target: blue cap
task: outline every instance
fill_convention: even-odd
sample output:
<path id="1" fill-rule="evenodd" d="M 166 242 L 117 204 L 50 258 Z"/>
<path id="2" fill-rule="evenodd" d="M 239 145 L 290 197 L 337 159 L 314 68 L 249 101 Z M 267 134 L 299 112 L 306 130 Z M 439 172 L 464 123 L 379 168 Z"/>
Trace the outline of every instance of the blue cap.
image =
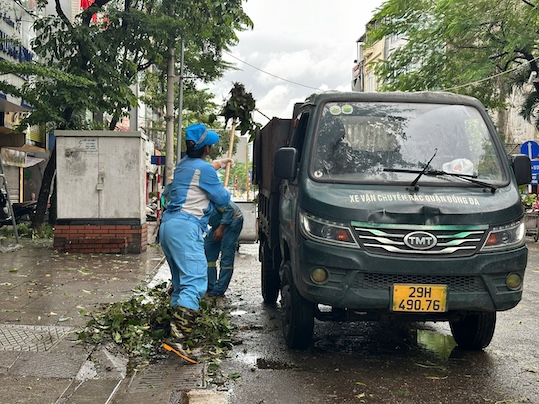
<path id="1" fill-rule="evenodd" d="M 219 135 L 215 132 L 207 129 L 205 125 L 201 123 L 196 124 L 192 124 L 186 128 L 186 134 L 185 141 L 190 140 L 196 143 L 196 144 L 193 150 L 197 150 L 203 148 L 204 146 L 216 144 L 219 140 Z"/>

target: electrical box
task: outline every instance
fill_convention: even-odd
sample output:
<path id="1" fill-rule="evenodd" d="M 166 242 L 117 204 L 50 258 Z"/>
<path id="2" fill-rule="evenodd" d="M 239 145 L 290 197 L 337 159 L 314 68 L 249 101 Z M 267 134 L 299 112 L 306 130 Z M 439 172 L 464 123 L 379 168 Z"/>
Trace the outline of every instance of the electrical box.
<path id="1" fill-rule="evenodd" d="M 57 219 L 131 219 L 140 220 L 141 223 L 146 221 L 145 208 L 145 178 L 146 174 L 145 149 L 146 137 L 138 132 L 98 131 L 56 131 L 57 181 Z"/>
<path id="2" fill-rule="evenodd" d="M 140 253 L 146 250 L 148 243 L 148 225 L 146 221 L 146 154 L 145 149 L 146 137 L 138 132 L 100 131 L 56 131 L 57 187 L 57 219 L 54 231 L 54 248 L 63 252 L 96 253 Z"/>

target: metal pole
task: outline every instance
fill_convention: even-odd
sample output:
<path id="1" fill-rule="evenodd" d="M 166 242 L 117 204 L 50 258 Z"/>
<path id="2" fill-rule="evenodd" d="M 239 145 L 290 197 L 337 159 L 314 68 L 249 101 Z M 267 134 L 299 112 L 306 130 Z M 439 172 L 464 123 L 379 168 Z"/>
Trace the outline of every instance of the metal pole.
<path id="1" fill-rule="evenodd" d="M 184 42 L 182 39 L 181 45 L 180 62 L 179 85 L 178 115 L 178 122 L 177 145 L 177 161 L 178 163 L 181 159 L 182 135 L 182 129 L 183 107 L 183 87 L 184 65 Z"/>
<path id="2" fill-rule="evenodd" d="M 246 150 L 245 148 L 246 154 L 246 192 L 247 198 L 246 198 L 249 203 L 250 199 L 250 187 L 249 168 L 249 138 L 246 138 Z"/>
<path id="3" fill-rule="evenodd" d="M 0 177 L 2 178 L 3 182 L 2 186 L 5 190 L 6 194 L 6 199 L 7 197 L 6 203 L 8 206 L 8 211 L 11 217 L 12 221 L 13 229 L 17 244 L 19 244 L 19 237 L 17 225 L 15 216 L 9 193 L 9 189 L 7 181 L 7 177 L 4 170 L 3 163 L 0 157 Z"/>

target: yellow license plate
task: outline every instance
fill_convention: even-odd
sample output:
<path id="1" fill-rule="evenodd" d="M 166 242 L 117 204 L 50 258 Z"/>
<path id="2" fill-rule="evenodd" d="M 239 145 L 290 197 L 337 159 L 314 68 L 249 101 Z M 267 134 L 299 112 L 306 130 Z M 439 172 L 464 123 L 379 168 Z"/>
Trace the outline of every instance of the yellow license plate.
<path id="1" fill-rule="evenodd" d="M 393 311 L 414 312 L 443 312 L 447 311 L 447 285 L 403 284 L 393 284 L 393 298 L 392 307 Z"/>

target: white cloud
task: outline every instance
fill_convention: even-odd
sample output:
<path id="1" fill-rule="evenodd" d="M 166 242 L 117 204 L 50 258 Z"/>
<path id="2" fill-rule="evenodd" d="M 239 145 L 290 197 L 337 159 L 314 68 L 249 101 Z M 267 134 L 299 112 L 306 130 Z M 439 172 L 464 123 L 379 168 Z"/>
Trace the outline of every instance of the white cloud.
<path id="1" fill-rule="evenodd" d="M 294 103 L 303 100 L 317 89 L 349 91 L 352 74 L 353 61 L 357 56 L 356 40 L 364 33 L 366 24 L 372 17 L 374 10 L 382 4 L 383 0 L 250 0 L 243 3 L 244 10 L 254 22 L 254 30 L 238 33 L 240 43 L 230 51 L 231 56 L 225 54 L 225 59 L 236 65 L 239 70 L 228 72 L 222 79 L 210 86 L 210 90 L 216 95 L 216 102 L 220 103 L 228 98 L 228 94 L 234 82 L 243 83 L 247 91 L 252 92 L 260 111 L 269 116 L 291 117 Z M 261 114 L 255 114 L 255 120 L 263 124 L 268 121 Z"/>

